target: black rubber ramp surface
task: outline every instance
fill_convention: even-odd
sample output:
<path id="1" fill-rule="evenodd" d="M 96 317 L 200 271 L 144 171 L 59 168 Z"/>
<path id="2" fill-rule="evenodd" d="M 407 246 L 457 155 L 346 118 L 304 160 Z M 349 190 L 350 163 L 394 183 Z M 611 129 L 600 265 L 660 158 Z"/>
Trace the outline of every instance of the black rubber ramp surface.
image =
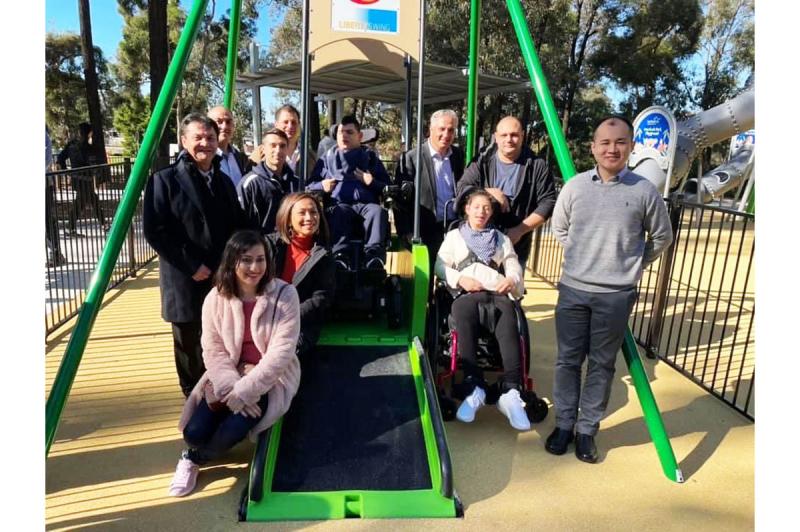
<path id="1" fill-rule="evenodd" d="M 325 347 L 318 348 L 304 363 L 300 388 L 287 414 L 284 418 L 272 490 L 279 492 L 306 492 L 348 490 L 399 490 L 430 489 L 431 482 L 414 382 L 406 349 L 398 347 Z"/>

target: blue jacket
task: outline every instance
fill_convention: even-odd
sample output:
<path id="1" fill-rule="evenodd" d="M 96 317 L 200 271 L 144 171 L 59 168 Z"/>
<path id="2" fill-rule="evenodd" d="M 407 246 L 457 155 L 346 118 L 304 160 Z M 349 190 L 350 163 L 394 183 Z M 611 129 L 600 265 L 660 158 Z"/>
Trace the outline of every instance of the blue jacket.
<path id="1" fill-rule="evenodd" d="M 251 172 L 244 176 L 237 186 L 237 195 L 242 208 L 251 226 L 257 228 L 265 235 L 272 233 L 275 229 L 277 210 L 284 196 L 290 193 L 298 191 L 299 181 L 289 166 L 285 164 L 281 176 L 276 175 L 262 162 L 252 168 Z"/>
<path id="2" fill-rule="evenodd" d="M 345 152 L 338 148 L 329 149 L 317 162 L 312 173 L 307 190 L 323 190 L 321 180 L 333 178 L 338 181 L 331 194 L 335 203 L 353 204 L 358 203 L 377 203 L 380 195 L 389 182 L 389 177 L 387 171 L 378 157 L 377 153 L 365 147 L 361 147 Z M 357 168 L 370 173 L 374 178 L 369 187 L 355 177 L 354 172 Z"/>

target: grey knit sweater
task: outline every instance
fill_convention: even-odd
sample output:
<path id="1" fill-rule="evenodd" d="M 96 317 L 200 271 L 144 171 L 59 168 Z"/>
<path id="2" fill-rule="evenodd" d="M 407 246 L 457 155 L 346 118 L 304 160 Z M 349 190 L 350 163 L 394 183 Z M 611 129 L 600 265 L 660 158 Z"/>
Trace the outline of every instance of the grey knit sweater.
<path id="1" fill-rule="evenodd" d="M 643 266 L 653 261 L 667 248 L 673 237 L 669 218 L 664 201 L 654 185 L 641 176 L 625 170 L 611 182 L 603 183 L 594 169 L 575 176 L 565 184 L 558 197 L 552 219 L 552 231 L 564 248 L 564 257 L 561 282 L 573 288 L 591 292 L 611 292 L 629 289 L 637 285 L 642 273 Z"/>

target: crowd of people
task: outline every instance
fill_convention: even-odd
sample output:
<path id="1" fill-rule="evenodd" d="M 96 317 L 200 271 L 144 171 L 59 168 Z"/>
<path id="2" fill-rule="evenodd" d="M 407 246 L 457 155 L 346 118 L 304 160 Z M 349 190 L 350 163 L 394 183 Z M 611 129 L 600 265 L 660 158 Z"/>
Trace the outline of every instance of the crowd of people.
<path id="1" fill-rule="evenodd" d="M 153 174 L 146 185 L 144 203 L 144 235 L 159 256 L 162 318 L 172 325 L 174 355 L 179 383 L 186 400 L 180 424 L 186 444 L 168 492 L 175 497 L 193 492 L 200 466 L 219 456 L 248 435 L 256 436 L 286 412 L 299 385 L 303 366 L 313 363 L 313 350 L 334 297 L 337 269 L 353 268 L 353 235 L 362 236 L 366 269 L 384 269 L 390 220 L 380 201 L 385 185 L 415 180 L 418 149 L 423 151 L 419 168 L 421 240 L 429 248 L 432 270 L 454 296 L 452 311 L 466 395 L 455 416 L 467 424 L 486 403 L 487 384 L 476 358 L 478 328 L 488 320 L 503 362 L 497 407 L 517 431 L 531 430 L 523 401 L 519 343 L 513 303 L 524 295 L 524 266 L 530 253 L 533 231 L 552 216 L 553 233 L 566 250 L 556 314 L 558 352 L 553 390 L 557 425 L 544 446 L 551 454 L 564 454 L 573 441 L 578 460 L 597 462 L 596 435 L 608 401 L 616 360 L 644 264 L 656 259 L 673 238 L 664 202 L 653 184 L 626 169 L 634 131 L 628 119 L 613 115 L 598 122 L 591 147 L 597 166 L 567 182 L 557 198 L 551 168 L 526 145 L 522 122 L 510 115 L 497 122 L 493 143 L 471 162 L 454 142 L 459 120 L 452 110 L 439 110 L 430 117 L 428 140 L 401 156 L 392 178 L 374 151 L 362 145 L 361 123 L 346 115 L 335 128 L 335 143 L 320 153 L 307 155 L 310 172 L 303 191 L 300 186 L 299 112 L 285 104 L 248 159 L 231 144 L 235 129 L 234 116 L 222 106 L 184 117 L 180 129 L 181 151 L 175 163 Z M 394 213 L 397 233 L 410 234 L 414 205 L 397 205 Z M 585 383 L 581 387 L 581 367 L 588 359 Z"/>

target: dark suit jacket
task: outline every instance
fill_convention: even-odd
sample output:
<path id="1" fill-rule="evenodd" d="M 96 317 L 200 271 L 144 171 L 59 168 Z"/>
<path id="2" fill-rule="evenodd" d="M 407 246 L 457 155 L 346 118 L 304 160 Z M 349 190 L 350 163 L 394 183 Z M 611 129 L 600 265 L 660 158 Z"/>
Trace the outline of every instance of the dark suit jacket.
<path id="1" fill-rule="evenodd" d="M 198 282 L 191 277 L 202 264 L 213 271 L 217 270 L 226 241 L 236 230 L 246 228 L 247 224 L 238 202 L 235 189 L 229 178 L 219 170 L 219 156 L 214 160 L 213 194 L 188 153 L 182 152 L 175 163 L 153 174 L 147 182 L 143 207 L 143 226 L 145 237 L 160 257 L 160 283 L 163 320 L 176 323 L 199 321 L 204 298 L 212 286 L 210 280 Z"/>
<path id="2" fill-rule="evenodd" d="M 437 202 L 434 164 L 428 145 L 428 139 L 423 146 L 422 163 L 420 174 L 420 223 L 421 233 L 426 233 L 434 230 L 438 233 L 442 222 L 436 223 L 436 200 Z M 403 181 L 414 182 L 416 173 L 417 147 L 401 155 L 396 170 L 395 181 L 398 185 Z M 454 187 L 456 187 L 463 174 L 465 167 L 465 158 L 463 150 L 453 144 L 450 162 L 454 177 Z M 413 204 L 407 211 L 403 213 L 401 225 L 402 229 L 398 228 L 399 233 L 413 232 Z M 424 241 L 426 235 L 421 235 Z M 410 220 L 405 219 L 410 216 Z M 432 250 L 433 254 L 437 250 Z"/>

